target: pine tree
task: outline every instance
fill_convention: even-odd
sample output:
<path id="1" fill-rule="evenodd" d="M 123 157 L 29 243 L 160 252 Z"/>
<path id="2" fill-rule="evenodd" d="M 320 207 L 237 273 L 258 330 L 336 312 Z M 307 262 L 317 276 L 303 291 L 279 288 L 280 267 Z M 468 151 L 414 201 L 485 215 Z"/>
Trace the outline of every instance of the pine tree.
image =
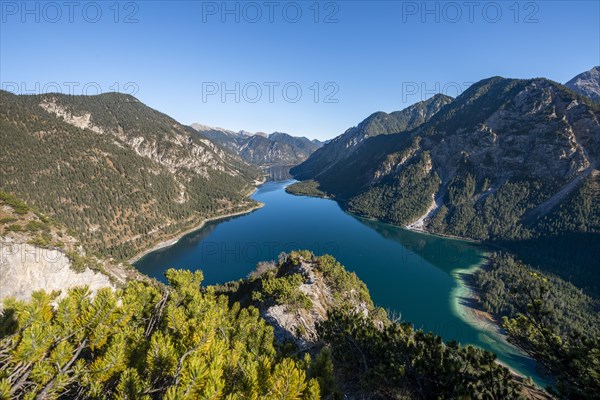
<path id="1" fill-rule="evenodd" d="M 217 297 L 212 290 L 201 291 L 202 272 L 168 270 L 166 275 L 171 285 L 165 290 L 142 282 L 131 282 L 122 290 L 101 289 L 92 296 L 87 287 L 72 289 L 62 298 L 56 293 L 36 292 L 28 302 L 8 300 L 1 320 L 2 336 L 0 343 L 0 399 L 22 398 L 27 399 L 86 398 L 146 399 L 161 398 L 173 399 L 220 398 L 257 399 L 317 399 L 319 390 L 318 382 L 306 376 L 307 366 L 299 361 L 279 356 L 274 347 L 273 329 L 264 322 L 254 308 L 229 307 L 226 297 Z"/>

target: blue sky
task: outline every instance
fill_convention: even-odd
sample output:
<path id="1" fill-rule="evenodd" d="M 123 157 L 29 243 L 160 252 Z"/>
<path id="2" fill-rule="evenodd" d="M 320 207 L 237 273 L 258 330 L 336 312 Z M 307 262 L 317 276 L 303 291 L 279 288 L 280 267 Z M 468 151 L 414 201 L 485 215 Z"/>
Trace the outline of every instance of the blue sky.
<path id="1" fill-rule="evenodd" d="M 334 137 L 375 111 L 397 111 L 438 91 L 454 96 L 471 83 L 495 75 L 518 78 L 545 77 L 564 83 L 575 75 L 600 64 L 600 1 L 478 1 L 468 2 L 356 1 L 280 1 L 266 2 L 138 1 L 74 2 L 72 8 L 60 2 L 1 1 L 0 70 L 2 88 L 23 94 L 58 90 L 78 94 L 117 90 L 136 95 L 140 100 L 186 124 L 195 122 L 237 130 L 282 132 L 322 139 Z"/>

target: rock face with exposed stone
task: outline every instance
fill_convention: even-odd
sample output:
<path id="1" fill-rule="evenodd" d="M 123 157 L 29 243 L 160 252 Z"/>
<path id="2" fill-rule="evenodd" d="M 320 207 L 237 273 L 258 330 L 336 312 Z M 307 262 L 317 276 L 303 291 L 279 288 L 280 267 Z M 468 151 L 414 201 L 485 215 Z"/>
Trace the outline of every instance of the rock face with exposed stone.
<path id="1" fill-rule="evenodd" d="M 1 249 L 0 270 L 0 300 L 9 297 L 13 297 L 19 300 L 28 300 L 33 292 L 40 290 L 50 291 L 60 291 L 64 294 L 67 289 L 79 286 L 88 286 L 92 293 L 103 287 L 114 287 L 108 276 L 86 267 L 82 272 L 77 272 L 72 269 L 72 263 L 62 250 L 37 247 L 24 242 L 15 241 L 2 237 L 0 244 Z"/>
<path id="2" fill-rule="evenodd" d="M 564 85 L 583 95 L 597 102 L 600 102 L 600 66 L 596 66 L 590 70 L 582 73 L 576 76 Z"/>
<path id="3" fill-rule="evenodd" d="M 366 315 L 378 315 L 379 310 L 374 307 L 364 283 L 358 279 L 354 273 L 347 272 L 332 256 L 317 257 L 307 252 L 292 252 L 277 266 L 270 273 L 277 278 L 288 278 L 298 274 L 302 277 L 301 284 L 296 288 L 310 300 L 310 307 L 293 307 L 289 302 L 271 299 L 266 299 L 259 307 L 262 317 L 274 328 L 276 340 L 281 343 L 288 341 L 292 342 L 300 349 L 306 349 L 312 347 L 318 340 L 317 325 L 326 319 L 328 311 L 337 308 L 346 308 Z M 269 279 L 263 275 L 260 279 Z"/>

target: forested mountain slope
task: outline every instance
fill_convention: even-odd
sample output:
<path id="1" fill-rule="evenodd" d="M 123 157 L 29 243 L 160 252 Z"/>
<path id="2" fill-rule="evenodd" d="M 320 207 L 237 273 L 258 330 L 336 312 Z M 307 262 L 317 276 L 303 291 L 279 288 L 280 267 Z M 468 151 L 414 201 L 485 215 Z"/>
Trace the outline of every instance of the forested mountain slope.
<path id="1" fill-rule="evenodd" d="M 245 197 L 260 175 L 258 170 L 206 139 L 200 138 L 193 129 L 180 124 L 171 118 L 148 107 L 132 96 L 112 93 L 95 96 L 71 96 L 56 94 L 21 96 L 2 91 L 0 95 L 0 140 L 4 145 L 0 149 L 1 176 L 0 189 L 14 194 L 73 229 L 91 251 L 118 258 L 127 258 L 168 234 L 173 234 L 197 224 L 207 217 L 251 207 L 254 203 Z"/>
<path id="2" fill-rule="evenodd" d="M 86 253 L 81 243 L 74 237 L 71 230 L 10 194 L 0 191 L 0 314 L 2 309 L 2 303 L 6 298 L 11 297 L 21 300 L 29 300 L 34 292 L 39 290 L 52 291 L 65 291 L 72 287 L 86 285 L 93 293 L 104 287 L 116 288 L 124 286 L 130 280 L 151 281 L 128 264 L 99 258 Z"/>
<path id="3" fill-rule="evenodd" d="M 494 77 L 476 83 L 432 117 L 430 121 L 411 131 L 395 135 L 381 135 L 367 140 L 348 156 L 316 176 L 318 189 L 342 201 L 348 211 L 401 225 L 415 224 L 433 232 L 496 242 L 540 252 L 551 238 L 574 233 L 586 234 L 584 240 L 570 240 L 587 245 L 584 255 L 589 263 L 596 253 L 592 243 L 598 243 L 600 201 L 597 170 L 600 158 L 600 105 L 554 82 L 544 79 L 519 80 Z M 562 273 L 567 277 L 578 275 L 581 283 L 592 285 L 600 275 L 597 267 L 586 268 L 584 275 L 580 275 L 581 264 L 563 267 Z M 568 245 L 566 240 L 556 240 L 565 244 L 561 251 L 578 248 Z M 293 172 L 302 170 L 309 160 Z M 538 242 L 543 236 L 544 246 Z"/>

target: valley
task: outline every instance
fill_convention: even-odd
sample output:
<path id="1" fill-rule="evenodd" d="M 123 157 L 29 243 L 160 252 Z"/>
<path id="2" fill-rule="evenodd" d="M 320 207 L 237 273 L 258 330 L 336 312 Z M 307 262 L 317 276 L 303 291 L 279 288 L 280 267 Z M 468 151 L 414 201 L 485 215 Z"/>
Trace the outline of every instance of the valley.
<path id="1" fill-rule="evenodd" d="M 31 392 L 48 399 L 71 390 L 93 397 L 104 390 L 117 398 L 129 387 L 136 396 L 192 398 L 216 392 L 267 398 L 293 373 L 296 386 L 289 398 L 313 399 L 346 394 L 371 398 L 417 397 L 592 398 L 597 386 L 600 260 L 600 106 L 589 93 L 597 76 L 595 68 L 564 86 L 544 78 L 522 79 L 490 78 L 477 82 L 456 98 L 439 94 L 395 112 L 377 112 L 333 139 L 322 142 L 279 132 L 267 134 L 183 124 L 128 95 L 108 93 L 95 96 L 21 95 L 0 91 L 0 129 L 2 170 L 0 206 L 0 302 L 0 398 L 22 397 Z M 269 379 L 243 381 L 214 378 L 215 385 L 191 388 L 198 365 L 209 365 L 214 376 L 233 370 L 269 375 Z M 212 341 L 205 348 L 188 328 L 202 331 Z M 236 322 L 246 325 L 234 333 L 220 332 L 214 321 L 234 332 Z M 223 357 L 244 358 L 245 362 L 226 366 Z M 128 348 L 127 357 L 115 358 L 118 348 Z M 260 331 L 260 345 L 251 339 L 253 329 Z M 64 339 L 52 333 L 61 329 L 70 332 Z M 99 377 L 97 364 L 111 371 Z"/>
<path id="2" fill-rule="evenodd" d="M 0 1 L 0 400 L 600 400 L 600 1 L 446 1 L 127 1 L 89 2 Z"/>

